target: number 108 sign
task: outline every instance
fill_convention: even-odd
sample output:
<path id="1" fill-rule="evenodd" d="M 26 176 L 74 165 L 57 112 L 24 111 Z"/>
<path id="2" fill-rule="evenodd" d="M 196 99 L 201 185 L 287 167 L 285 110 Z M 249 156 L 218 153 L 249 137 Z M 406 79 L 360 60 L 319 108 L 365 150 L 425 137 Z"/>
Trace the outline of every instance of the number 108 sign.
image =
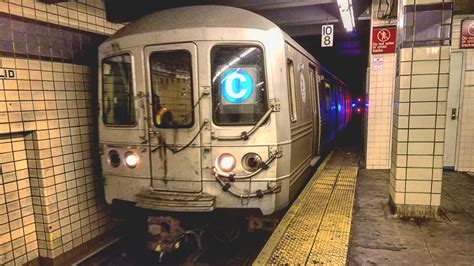
<path id="1" fill-rule="evenodd" d="M 333 45 L 334 27 L 334 25 L 322 25 L 321 43 L 321 47 L 332 47 Z"/>

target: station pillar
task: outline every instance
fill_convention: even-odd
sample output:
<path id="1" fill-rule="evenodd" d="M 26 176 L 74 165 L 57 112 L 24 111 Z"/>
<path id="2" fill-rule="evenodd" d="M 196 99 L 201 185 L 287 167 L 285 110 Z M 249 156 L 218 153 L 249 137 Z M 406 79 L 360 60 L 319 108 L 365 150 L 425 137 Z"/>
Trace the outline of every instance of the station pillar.
<path id="1" fill-rule="evenodd" d="M 450 51 L 450 40 L 453 3 L 449 0 L 399 0 L 397 35 L 397 46 L 396 73 L 394 99 L 391 162 L 390 185 L 390 203 L 397 215 L 407 217 L 436 217 L 440 204 L 443 167 L 443 159 L 446 113 L 446 105 L 449 75 Z"/>

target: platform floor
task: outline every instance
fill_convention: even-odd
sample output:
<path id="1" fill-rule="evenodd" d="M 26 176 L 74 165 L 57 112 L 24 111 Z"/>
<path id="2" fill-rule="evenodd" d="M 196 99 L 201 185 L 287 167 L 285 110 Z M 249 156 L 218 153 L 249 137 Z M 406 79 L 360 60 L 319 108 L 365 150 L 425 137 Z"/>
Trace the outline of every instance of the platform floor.
<path id="1" fill-rule="evenodd" d="M 361 169 L 359 173 L 351 234 L 351 241 L 348 258 L 348 265 L 365 265 L 369 264 L 382 265 L 398 265 L 402 264 L 421 265 L 474 265 L 474 177 L 464 173 L 445 172 L 443 176 L 443 183 L 440 215 L 439 219 L 430 221 L 412 220 L 401 220 L 390 213 L 388 204 L 389 170 L 367 170 Z"/>
<path id="2" fill-rule="evenodd" d="M 346 261 L 350 232 L 353 205 L 358 167 L 358 152 L 349 148 L 338 148 L 323 162 L 300 195 L 287 212 L 278 226 L 255 261 L 253 265 L 280 264 L 313 264 L 317 263 L 334 265 L 332 264 L 344 265 Z"/>

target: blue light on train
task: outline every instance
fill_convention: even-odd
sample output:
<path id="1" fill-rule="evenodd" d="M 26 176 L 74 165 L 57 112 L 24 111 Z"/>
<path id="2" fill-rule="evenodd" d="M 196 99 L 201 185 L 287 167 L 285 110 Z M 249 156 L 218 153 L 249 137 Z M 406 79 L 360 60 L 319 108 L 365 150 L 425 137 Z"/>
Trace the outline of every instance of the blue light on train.
<path id="1" fill-rule="evenodd" d="M 352 103 L 351 106 L 354 107 L 357 105 L 354 103 Z"/>
<path id="2" fill-rule="evenodd" d="M 244 102 L 249 99 L 253 92 L 254 88 L 254 83 L 249 73 L 241 69 L 233 69 L 224 73 L 221 82 L 221 92 L 225 100 L 231 103 L 240 103 Z"/>
<path id="3" fill-rule="evenodd" d="M 342 108 L 341 104 L 338 104 L 337 108 L 339 112 L 343 109 Z"/>

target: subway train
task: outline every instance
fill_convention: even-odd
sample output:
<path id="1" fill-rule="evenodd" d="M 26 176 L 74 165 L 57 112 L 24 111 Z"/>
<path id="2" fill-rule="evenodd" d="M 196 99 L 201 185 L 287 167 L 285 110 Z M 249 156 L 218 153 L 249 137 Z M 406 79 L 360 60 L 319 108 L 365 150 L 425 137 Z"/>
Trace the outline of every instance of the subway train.
<path id="1" fill-rule="evenodd" d="M 198 212 L 211 212 L 218 209 L 258 210 L 262 215 L 268 215 L 285 208 L 304 185 L 308 168 L 315 165 L 330 149 L 337 135 L 348 125 L 351 115 L 351 95 L 346 85 L 327 70 L 314 58 L 276 25 L 264 17 L 242 9 L 223 6 L 191 6 L 155 12 L 125 26 L 99 46 L 99 144 L 106 201 L 110 203 L 128 203 L 142 209 L 191 213 Z"/>

